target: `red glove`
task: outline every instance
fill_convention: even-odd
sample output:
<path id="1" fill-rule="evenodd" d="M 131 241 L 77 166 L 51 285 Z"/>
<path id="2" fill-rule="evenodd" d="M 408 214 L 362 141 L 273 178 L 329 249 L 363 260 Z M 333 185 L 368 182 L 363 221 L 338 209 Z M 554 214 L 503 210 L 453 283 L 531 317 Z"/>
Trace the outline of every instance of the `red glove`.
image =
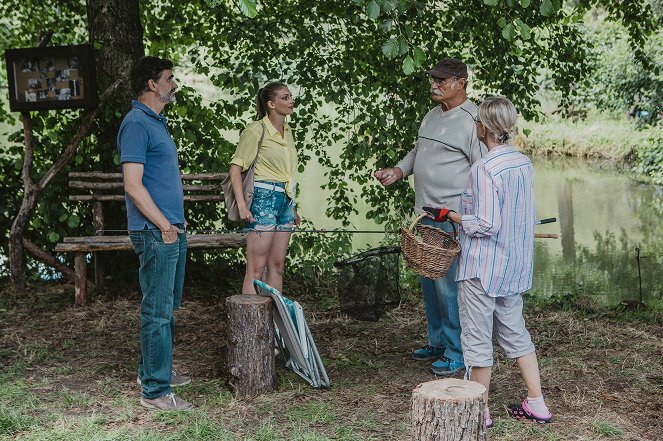
<path id="1" fill-rule="evenodd" d="M 422 208 L 426 212 L 426 216 L 438 222 L 444 222 L 449 220 L 448 215 L 450 212 L 454 212 L 456 211 L 445 208 L 435 208 L 427 206 Z"/>

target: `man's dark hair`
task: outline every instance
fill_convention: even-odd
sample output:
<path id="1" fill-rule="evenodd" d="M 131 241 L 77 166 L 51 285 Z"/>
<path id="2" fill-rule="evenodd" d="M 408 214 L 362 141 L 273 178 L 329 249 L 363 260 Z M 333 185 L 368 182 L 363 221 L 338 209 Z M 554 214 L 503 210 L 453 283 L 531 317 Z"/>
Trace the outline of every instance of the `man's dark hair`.
<path id="1" fill-rule="evenodd" d="M 149 91 L 148 81 L 151 79 L 155 81 L 158 81 L 163 71 L 167 69 L 173 70 L 173 62 L 167 59 L 164 59 L 152 56 L 144 56 L 135 61 L 132 65 L 130 73 L 131 88 L 135 95 L 139 96 L 144 92 Z"/>

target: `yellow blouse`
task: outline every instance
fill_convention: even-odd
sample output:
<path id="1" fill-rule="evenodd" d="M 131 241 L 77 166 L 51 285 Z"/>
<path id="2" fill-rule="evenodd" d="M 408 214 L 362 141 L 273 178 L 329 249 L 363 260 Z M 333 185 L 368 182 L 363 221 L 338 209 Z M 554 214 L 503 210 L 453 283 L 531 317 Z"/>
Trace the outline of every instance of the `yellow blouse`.
<path id="1" fill-rule="evenodd" d="M 286 182 L 286 194 L 294 200 L 294 174 L 297 169 L 298 161 L 292 133 L 287 123 L 284 124 L 284 137 L 273 125 L 266 115 L 262 120 L 250 123 L 241 133 L 238 145 L 230 163 L 242 167 L 242 171 L 248 170 L 256 156 L 258 144 L 262 133 L 261 121 L 265 125 L 265 132 L 256 163 L 254 173 L 254 179 L 281 182 Z"/>

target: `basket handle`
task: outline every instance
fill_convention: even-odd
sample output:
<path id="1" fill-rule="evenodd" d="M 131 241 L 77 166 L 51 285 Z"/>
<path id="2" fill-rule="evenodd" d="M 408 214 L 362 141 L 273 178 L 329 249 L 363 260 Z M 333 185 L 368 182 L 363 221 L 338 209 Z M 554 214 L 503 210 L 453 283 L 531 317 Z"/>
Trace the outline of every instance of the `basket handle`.
<path id="1" fill-rule="evenodd" d="M 425 212 L 424 214 L 420 214 L 419 216 L 415 218 L 409 228 L 410 231 L 413 231 L 415 226 L 419 221 L 425 217 L 427 217 L 426 216 Z"/>
<path id="2" fill-rule="evenodd" d="M 422 219 L 427 216 L 425 213 L 420 215 L 414 219 L 409 228 L 410 231 L 413 231 L 416 224 Z M 452 227 L 453 231 L 454 239 L 457 239 L 458 233 L 457 235 L 457 230 L 455 222 L 451 221 L 449 221 Z"/>

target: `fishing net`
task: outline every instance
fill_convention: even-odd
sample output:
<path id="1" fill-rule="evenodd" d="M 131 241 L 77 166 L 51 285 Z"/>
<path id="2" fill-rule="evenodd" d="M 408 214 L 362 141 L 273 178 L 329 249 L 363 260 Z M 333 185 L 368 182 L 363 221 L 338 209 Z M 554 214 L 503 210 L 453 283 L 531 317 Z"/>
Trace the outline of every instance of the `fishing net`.
<path id="1" fill-rule="evenodd" d="M 335 263 L 337 271 L 337 289 L 341 311 L 356 319 L 366 321 L 378 321 L 385 311 L 398 307 L 400 302 L 399 279 L 399 261 L 400 247 L 383 247 L 372 249 L 349 258 Z"/>

